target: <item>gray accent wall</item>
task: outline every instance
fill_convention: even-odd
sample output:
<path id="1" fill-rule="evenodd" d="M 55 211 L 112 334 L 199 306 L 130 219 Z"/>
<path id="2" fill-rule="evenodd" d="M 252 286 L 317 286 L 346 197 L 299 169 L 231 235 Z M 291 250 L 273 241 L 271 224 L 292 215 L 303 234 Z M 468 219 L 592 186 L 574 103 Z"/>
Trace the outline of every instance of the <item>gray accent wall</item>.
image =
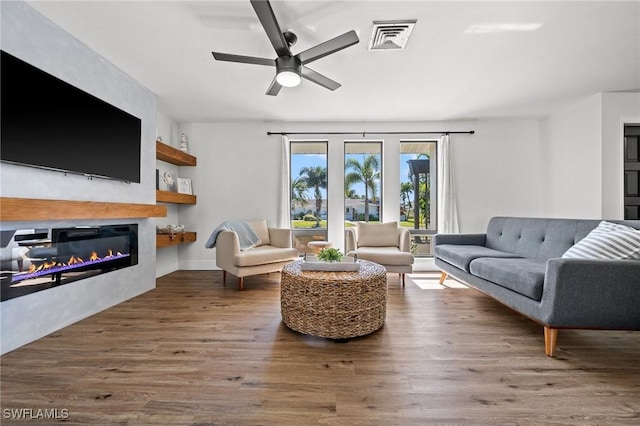
<path id="1" fill-rule="evenodd" d="M 142 122 L 141 184 L 128 184 L 116 181 L 97 179 L 90 180 L 84 177 L 2 163 L 0 171 L 1 193 L 3 197 L 35 198 L 155 204 L 155 159 L 156 99 L 153 93 L 77 39 L 67 33 L 22 1 L 0 3 L 1 25 L 1 46 L 3 50 L 35 66 L 140 118 Z M 154 288 L 156 270 L 155 219 L 28 222 L 5 222 L 0 224 L 1 229 L 95 225 L 111 223 L 139 223 L 139 261 L 138 265 L 6 301 L 0 304 L 1 328 L 1 353 L 5 353 L 56 331 L 64 327 Z M 25 90 L 25 96 L 33 96 L 33 103 L 46 94 L 28 94 Z"/>

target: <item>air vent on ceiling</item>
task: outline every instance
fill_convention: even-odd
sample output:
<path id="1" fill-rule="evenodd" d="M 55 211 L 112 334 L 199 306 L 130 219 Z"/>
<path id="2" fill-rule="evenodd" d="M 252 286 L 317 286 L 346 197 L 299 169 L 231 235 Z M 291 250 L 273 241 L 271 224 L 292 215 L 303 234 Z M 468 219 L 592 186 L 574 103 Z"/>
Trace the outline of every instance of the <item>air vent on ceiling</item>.
<path id="1" fill-rule="evenodd" d="M 396 20 L 394 21 L 374 21 L 369 46 L 369 50 L 402 50 L 406 45 L 417 20 Z"/>

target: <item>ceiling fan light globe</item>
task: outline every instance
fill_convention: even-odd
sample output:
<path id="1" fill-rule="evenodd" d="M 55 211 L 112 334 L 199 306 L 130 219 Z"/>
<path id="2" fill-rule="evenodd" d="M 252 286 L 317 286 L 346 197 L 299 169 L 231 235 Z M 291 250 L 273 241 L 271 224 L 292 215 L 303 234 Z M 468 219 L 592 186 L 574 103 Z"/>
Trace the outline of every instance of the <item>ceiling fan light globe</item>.
<path id="1" fill-rule="evenodd" d="M 289 70 L 281 70 L 276 76 L 276 80 L 281 86 L 286 87 L 293 87 L 298 86 L 301 82 L 301 78 L 299 74 L 293 71 Z"/>

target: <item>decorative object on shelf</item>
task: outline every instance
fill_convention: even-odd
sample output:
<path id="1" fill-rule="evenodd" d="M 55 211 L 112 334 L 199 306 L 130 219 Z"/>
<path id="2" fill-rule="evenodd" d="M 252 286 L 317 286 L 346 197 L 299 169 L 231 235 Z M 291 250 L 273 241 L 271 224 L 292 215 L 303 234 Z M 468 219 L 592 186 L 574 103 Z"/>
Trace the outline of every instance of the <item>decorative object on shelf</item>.
<path id="1" fill-rule="evenodd" d="M 185 133 L 181 133 L 180 144 L 180 150 L 184 152 L 188 153 L 188 139 L 186 134 Z"/>
<path id="2" fill-rule="evenodd" d="M 159 142 L 163 142 L 162 136 L 160 135 L 159 134 L 156 138 L 156 141 Z"/>
<path id="3" fill-rule="evenodd" d="M 176 192 L 176 182 L 174 176 L 169 170 L 159 171 L 159 190 L 167 191 L 171 191 Z"/>
<path id="4" fill-rule="evenodd" d="M 177 178 L 177 192 L 179 193 L 192 195 L 193 194 L 192 189 L 192 184 L 191 179 L 185 178 Z"/>
<path id="5" fill-rule="evenodd" d="M 169 224 L 163 227 L 157 226 L 157 234 L 169 234 L 173 235 L 179 233 L 184 233 L 185 231 L 185 226 L 183 225 L 175 225 Z"/>

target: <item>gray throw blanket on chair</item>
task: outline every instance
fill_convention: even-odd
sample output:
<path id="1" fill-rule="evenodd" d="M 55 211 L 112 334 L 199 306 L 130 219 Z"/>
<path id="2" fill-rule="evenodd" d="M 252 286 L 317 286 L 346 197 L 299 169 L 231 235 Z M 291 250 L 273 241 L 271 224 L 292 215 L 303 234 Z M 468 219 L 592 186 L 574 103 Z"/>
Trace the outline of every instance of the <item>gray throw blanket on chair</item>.
<path id="1" fill-rule="evenodd" d="M 213 230 L 213 231 L 206 243 L 205 247 L 209 249 L 215 247 L 218 234 L 223 231 L 233 231 L 238 235 L 240 250 L 247 250 L 252 248 L 261 244 L 261 241 L 256 233 L 249 223 L 245 221 L 225 221 Z"/>

